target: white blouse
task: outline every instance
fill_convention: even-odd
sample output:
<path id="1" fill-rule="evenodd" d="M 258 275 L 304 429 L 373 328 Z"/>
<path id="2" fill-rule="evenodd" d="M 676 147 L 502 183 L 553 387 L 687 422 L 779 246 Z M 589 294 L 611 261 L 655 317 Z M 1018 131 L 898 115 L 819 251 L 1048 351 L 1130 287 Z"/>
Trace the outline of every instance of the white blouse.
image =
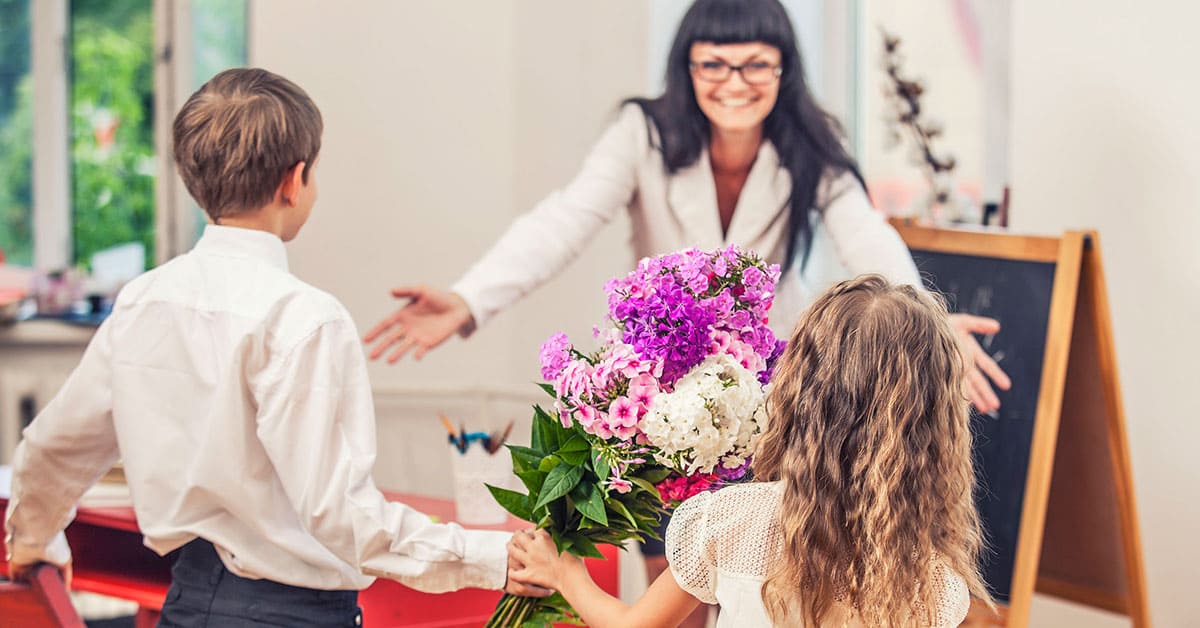
<path id="1" fill-rule="evenodd" d="M 716 628 L 750 628 L 771 626 L 761 595 L 761 589 L 770 568 L 782 553 L 783 541 L 779 521 L 783 486 L 781 482 L 737 484 L 714 492 L 698 494 L 680 505 L 674 512 L 665 537 L 666 555 L 675 579 L 682 589 L 705 603 L 721 605 Z M 934 590 L 939 591 L 935 628 L 958 626 L 965 618 L 970 602 L 968 589 L 960 576 L 941 565 L 935 572 Z M 850 617 L 845 626 L 856 628 L 862 625 Z"/>
<path id="2" fill-rule="evenodd" d="M 477 325 L 484 325 L 490 318 L 559 273 L 619 211 L 626 210 L 631 218 L 631 245 L 636 258 L 658 255 L 689 247 L 713 249 L 733 244 L 756 252 L 769 262 L 783 264 L 787 238 L 786 220 L 791 181 L 770 141 L 763 141 L 739 197 L 727 234 L 722 234 L 713 175 L 707 149 L 692 166 L 667 174 L 661 153 L 651 146 L 647 119 L 638 106 L 628 105 L 592 148 L 576 178 L 518 218 L 483 257 L 451 289 L 465 299 Z M 865 273 L 880 273 L 893 282 L 920 285 L 920 278 L 905 243 L 880 213 L 873 209 L 863 189 L 850 174 L 824 179 L 819 187 L 813 244 L 803 274 L 798 263 L 780 281 L 770 323 L 777 335 L 787 338 L 801 311 L 833 283 Z"/>

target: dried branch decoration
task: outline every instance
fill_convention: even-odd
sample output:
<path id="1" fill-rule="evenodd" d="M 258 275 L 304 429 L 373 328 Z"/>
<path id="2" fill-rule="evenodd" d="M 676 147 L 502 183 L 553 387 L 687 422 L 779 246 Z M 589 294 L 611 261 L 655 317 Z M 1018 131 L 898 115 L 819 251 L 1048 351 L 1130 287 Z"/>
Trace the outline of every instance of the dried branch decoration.
<path id="1" fill-rule="evenodd" d="M 910 136 L 915 145 L 911 161 L 921 168 L 930 186 L 932 199 L 935 203 L 944 204 L 950 201 L 953 194 L 952 174 L 957 162 L 952 155 L 938 155 L 932 146 L 933 141 L 943 134 L 943 127 L 939 122 L 923 117 L 920 99 L 926 89 L 919 79 L 906 77 L 901 68 L 900 39 L 880 27 L 884 50 L 883 65 L 889 80 L 884 86 L 884 97 L 890 105 L 890 114 L 887 118 L 888 126 L 888 148 L 901 144 L 904 135 Z"/>

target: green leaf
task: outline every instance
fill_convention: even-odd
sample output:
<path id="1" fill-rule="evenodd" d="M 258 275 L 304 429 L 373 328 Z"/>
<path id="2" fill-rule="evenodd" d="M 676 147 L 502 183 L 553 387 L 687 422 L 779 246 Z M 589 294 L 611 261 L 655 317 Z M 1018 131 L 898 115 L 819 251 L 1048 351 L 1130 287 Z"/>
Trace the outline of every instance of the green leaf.
<path id="1" fill-rule="evenodd" d="M 485 485 L 497 502 L 506 510 L 522 520 L 528 521 L 532 519 L 532 513 L 529 504 L 529 496 L 518 492 L 489 485 Z"/>
<path id="2" fill-rule="evenodd" d="M 550 502 L 544 507 L 547 513 L 546 519 L 547 521 L 547 526 L 557 526 L 564 529 L 570 524 L 570 519 L 567 506 L 567 500 L 563 499 L 558 499 Z"/>
<path id="3" fill-rule="evenodd" d="M 638 524 L 635 518 L 621 501 L 617 500 L 610 500 L 608 506 L 613 510 L 625 518 L 630 524 L 636 528 Z"/>
<path id="4" fill-rule="evenodd" d="M 563 429 L 558 420 L 550 415 L 539 406 L 535 405 L 531 441 L 533 449 L 545 452 L 555 451 L 561 443 L 559 439 L 559 432 Z"/>
<path id="5" fill-rule="evenodd" d="M 664 480 L 674 472 L 670 469 L 665 467 L 653 467 L 643 470 L 640 474 L 640 476 L 652 484 L 658 484 Z"/>
<path id="6" fill-rule="evenodd" d="M 540 472 L 548 473 L 559 466 L 562 461 L 559 456 L 552 454 L 543 458 L 537 469 Z"/>
<path id="7" fill-rule="evenodd" d="M 559 447 L 556 453 L 561 454 L 565 452 L 587 452 L 591 450 L 591 447 L 587 440 L 577 435 L 572 435 L 568 440 Z"/>
<path id="8" fill-rule="evenodd" d="M 530 492 L 531 495 L 541 491 L 547 474 L 538 470 L 534 469 L 532 470 L 516 472 L 516 474 Z"/>
<path id="9" fill-rule="evenodd" d="M 537 468 L 545 454 L 526 447 L 509 444 L 505 446 L 509 449 L 513 464 L 513 469 L 518 472 Z"/>
<path id="10" fill-rule="evenodd" d="M 598 478 L 602 480 L 608 477 L 611 471 L 610 466 L 606 459 L 600 451 L 595 451 L 592 456 L 593 468 Z"/>
<path id="11" fill-rule="evenodd" d="M 554 385 L 549 383 L 538 383 L 537 385 L 544 391 L 553 398 L 557 399 L 557 394 L 554 388 Z"/>
<path id="12" fill-rule="evenodd" d="M 632 483 L 648 492 L 649 492 L 656 496 L 660 495 L 656 487 L 648 481 L 643 478 L 635 476 L 628 478 Z"/>
<path id="13" fill-rule="evenodd" d="M 587 460 L 587 452 L 574 451 L 572 452 L 565 452 L 560 454 L 564 462 L 577 466 L 582 466 L 586 464 Z"/>
<path id="14" fill-rule="evenodd" d="M 576 466 L 584 464 L 588 459 L 588 455 L 591 450 L 591 445 L 586 439 L 576 434 L 572 434 L 558 449 L 556 453 L 565 461 Z"/>
<path id="15" fill-rule="evenodd" d="M 575 506 L 578 511 L 585 517 L 602 525 L 607 526 L 608 520 L 604 503 L 602 497 L 601 491 L 597 490 L 592 484 L 581 483 L 584 499 L 576 501 Z"/>
<path id="16" fill-rule="evenodd" d="M 534 506 L 535 510 L 540 507 L 548 504 L 566 495 L 579 482 L 583 475 L 583 467 L 564 464 L 559 464 L 550 470 L 537 501 Z"/>
<path id="17" fill-rule="evenodd" d="M 604 555 L 600 552 L 592 541 L 585 537 L 578 536 L 574 538 L 575 554 L 580 556 L 596 558 L 604 558 Z"/>

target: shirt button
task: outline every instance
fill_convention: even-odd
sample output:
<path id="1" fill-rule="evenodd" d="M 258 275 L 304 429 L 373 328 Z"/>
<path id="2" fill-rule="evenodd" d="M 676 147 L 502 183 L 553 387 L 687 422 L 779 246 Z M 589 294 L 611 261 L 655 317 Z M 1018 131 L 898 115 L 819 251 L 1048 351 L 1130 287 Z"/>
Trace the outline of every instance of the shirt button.
<path id="1" fill-rule="evenodd" d="M 357 626 L 361 626 L 362 624 L 362 617 L 361 613 L 357 614 L 356 613 L 355 621 L 355 625 Z"/>

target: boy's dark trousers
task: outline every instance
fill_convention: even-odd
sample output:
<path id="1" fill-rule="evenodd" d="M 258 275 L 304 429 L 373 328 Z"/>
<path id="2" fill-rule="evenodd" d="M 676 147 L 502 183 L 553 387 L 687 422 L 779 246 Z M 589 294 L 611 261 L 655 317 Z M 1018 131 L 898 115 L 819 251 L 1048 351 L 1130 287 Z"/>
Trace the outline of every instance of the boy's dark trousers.
<path id="1" fill-rule="evenodd" d="M 192 628 L 196 627 L 247 628 L 253 626 L 322 627 L 357 627 L 362 625 L 362 613 L 357 604 L 357 591 L 330 591 L 310 589 L 264 580 L 247 579 L 236 575 L 225 568 L 212 544 L 202 539 L 197 539 L 182 547 L 172 570 L 172 584 L 168 592 L 158 626 L 162 628 Z"/>

